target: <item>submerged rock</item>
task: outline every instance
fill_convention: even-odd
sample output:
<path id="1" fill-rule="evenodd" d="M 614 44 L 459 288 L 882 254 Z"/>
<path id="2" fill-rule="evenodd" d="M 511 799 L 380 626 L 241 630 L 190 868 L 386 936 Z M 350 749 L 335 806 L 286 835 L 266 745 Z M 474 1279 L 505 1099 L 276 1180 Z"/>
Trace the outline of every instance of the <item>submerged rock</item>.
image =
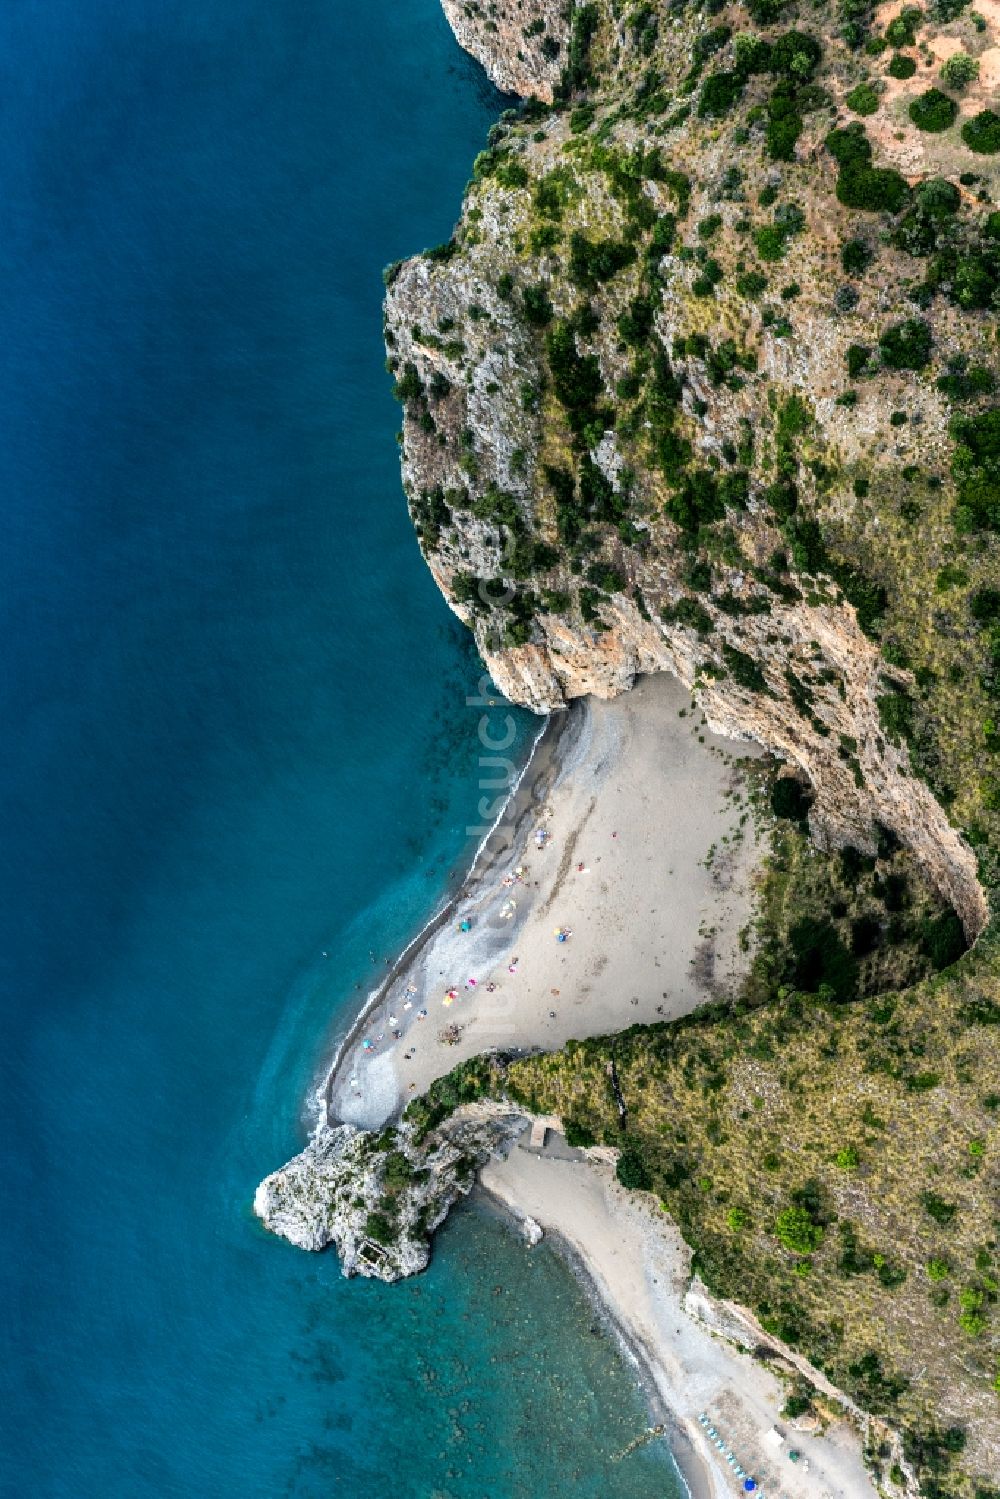
<path id="1" fill-rule="evenodd" d="M 544 1232 L 540 1224 L 532 1217 L 526 1215 L 521 1224 L 521 1233 L 528 1247 L 534 1247 L 541 1242 L 544 1236 Z"/>

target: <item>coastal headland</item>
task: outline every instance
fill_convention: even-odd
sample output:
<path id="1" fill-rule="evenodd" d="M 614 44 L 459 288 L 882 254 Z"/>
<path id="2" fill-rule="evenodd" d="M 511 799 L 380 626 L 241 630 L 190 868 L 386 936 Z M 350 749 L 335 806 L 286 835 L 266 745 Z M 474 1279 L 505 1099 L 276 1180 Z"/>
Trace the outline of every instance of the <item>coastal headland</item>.
<path id="1" fill-rule="evenodd" d="M 616 0 L 443 0 L 457 37 L 524 106 L 504 113 L 474 164 L 460 219 L 448 241 L 386 268 L 385 346 L 403 416 L 402 479 L 420 547 L 448 605 L 471 629 L 494 684 L 511 701 L 554 716 L 508 807 L 455 898 L 388 973 L 337 1055 L 311 1144 L 257 1190 L 257 1214 L 304 1248 L 335 1242 L 346 1271 L 395 1280 L 427 1264 L 430 1234 L 479 1175 L 534 1236 L 546 1229 L 568 1248 L 671 1414 L 692 1493 L 781 1492 L 792 1498 L 997 1499 L 999 1354 L 997 1226 L 1000 1002 L 995 937 L 1000 900 L 1000 587 L 1000 416 L 995 326 L 1000 280 L 1000 120 L 992 109 L 999 17 L 957 1 L 807 9 L 790 0 L 623 8 Z M 761 862 L 740 745 L 752 741 L 789 771 L 770 780 L 770 848 Z M 845 1413 L 863 1435 L 867 1477 Z"/>

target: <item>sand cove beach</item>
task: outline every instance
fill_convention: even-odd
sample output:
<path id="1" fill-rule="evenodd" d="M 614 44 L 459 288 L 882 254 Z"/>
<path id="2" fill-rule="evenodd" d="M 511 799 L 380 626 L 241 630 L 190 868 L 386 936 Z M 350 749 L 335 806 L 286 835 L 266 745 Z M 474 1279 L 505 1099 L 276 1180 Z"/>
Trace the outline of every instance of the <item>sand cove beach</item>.
<path id="1" fill-rule="evenodd" d="M 587 699 L 550 723 L 500 823 L 450 905 L 376 990 L 341 1049 L 327 1084 L 329 1118 L 373 1129 L 399 1113 L 407 1101 L 460 1061 L 489 1049 L 556 1049 L 569 1040 L 681 1015 L 738 980 L 748 961 L 748 930 L 753 910 L 753 878 L 762 848 L 750 812 L 741 761 L 760 755 L 756 748 L 714 736 L 680 682 L 659 675 L 641 680 L 630 694 L 611 703 Z"/>
<path id="2" fill-rule="evenodd" d="M 752 812 L 748 773 L 760 750 L 714 735 L 682 684 L 665 675 L 643 678 L 627 696 L 608 702 L 588 698 L 548 723 L 499 823 L 454 897 L 388 972 L 339 1050 L 323 1094 L 329 1120 L 373 1129 L 399 1117 L 407 1102 L 459 1062 L 484 1051 L 553 1050 L 569 1040 L 680 1016 L 739 983 L 752 955 L 755 879 L 768 843 Z M 613 1152 L 569 1150 L 554 1121 L 538 1121 L 506 1155 L 483 1168 L 481 1189 L 515 1219 L 537 1225 L 564 1251 L 606 1315 L 637 1372 L 694 1499 L 718 1499 L 737 1492 L 750 1474 L 768 1499 L 869 1499 L 875 1492 L 863 1466 L 856 1429 L 845 1419 L 819 1436 L 781 1421 L 785 1389 L 774 1373 L 728 1340 L 746 1329 L 720 1325 L 716 1308 L 691 1283 L 689 1250 L 652 1198 L 626 1193 L 615 1180 Z"/>

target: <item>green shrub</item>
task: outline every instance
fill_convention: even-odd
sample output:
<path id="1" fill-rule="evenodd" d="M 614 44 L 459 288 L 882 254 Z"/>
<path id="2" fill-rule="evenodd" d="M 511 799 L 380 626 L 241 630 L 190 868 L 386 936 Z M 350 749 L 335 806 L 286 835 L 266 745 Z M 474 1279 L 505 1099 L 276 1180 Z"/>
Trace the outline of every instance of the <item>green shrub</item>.
<path id="1" fill-rule="evenodd" d="M 796 1254 L 807 1255 L 816 1250 L 822 1242 L 824 1235 L 823 1227 L 815 1222 L 807 1209 L 802 1207 L 791 1206 L 784 1209 L 779 1213 L 775 1223 L 775 1234 L 784 1247 Z"/>
<path id="2" fill-rule="evenodd" d="M 994 390 L 996 382 L 992 371 L 984 366 L 973 366 L 969 368 L 951 370 L 937 379 L 937 387 L 945 396 L 952 400 L 969 400 L 981 395 L 988 394 Z"/>
<path id="3" fill-rule="evenodd" d="M 712 294 L 715 287 L 722 281 L 724 274 L 721 264 L 714 258 L 709 257 L 702 265 L 701 272 L 692 283 L 692 291 L 695 296 L 704 297 Z"/>
<path id="4" fill-rule="evenodd" d="M 626 311 L 622 313 L 618 320 L 618 330 L 623 341 L 632 347 L 637 348 L 644 344 L 653 328 L 656 307 L 653 300 L 650 296 L 640 295 L 632 299 Z"/>
<path id="5" fill-rule="evenodd" d="M 587 567 L 586 578 L 589 583 L 609 594 L 621 592 L 626 588 L 626 579 L 616 568 L 609 563 L 603 562 L 596 562 Z"/>
<path id="6" fill-rule="evenodd" d="M 740 73 L 729 71 L 721 71 L 709 76 L 703 85 L 699 99 L 698 114 L 700 118 L 718 118 L 727 114 L 740 97 L 745 87 L 745 79 Z"/>
<path id="7" fill-rule="evenodd" d="M 767 682 L 758 664 L 752 657 L 727 643 L 723 645 L 722 652 L 725 663 L 734 681 L 738 685 L 755 692 L 768 692 Z"/>
<path id="8" fill-rule="evenodd" d="M 590 76 L 589 64 L 591 43 L 600 25 L 600 11 L 598 5 L 592 2 L 577 8 L 573 14 L 568 60 L 560 86 L 560 93 L 566 96 L 586 86 Z"/>
<path id="9" fill-rule="evenodd" d="M 922 949 L 936 971 L 944 970 L 959 959 L 967 948 L 960 919 L 952 909 L 935 918 L 927 918 L 921 923 L 920 936 Z"/>
<path id="10" fill-rule="evenodd" d="M 812 76 L 822 57 L 821 43 L 812 35 L 791 29 L 777 38 L 771 46 L 770 70 L 781 77 L 790 76 L 800 83 L 806 82 Z"/>
<path id="11" fill-rule="evenodd" d="M 845 242 L 841 250 L 841 263 L 846 274 L 853 275 L 861 274 L 873 260 L 873 252 L 870 246 L 863 240 L 858 237 Z"/>
<path id="12" fill-rule="evenodd" d="M 923 218 L 939 222 L 945 221 L 957 213 L 961 205 L 961 195 L 957 187 L 946 179 L 941 177 L 931 177 L 922 182 L 916 190 L 916 211 Z"/>
<path id="13" fill-rule="evenodd" d="M 790 161 L 795 158 L 795 146 L 803 127 L 803 120 L 797 106 L 795 90 L 789 85 L 779 85 L 773 92 L 768 102 L 768 121 L 766 133 L 766 143 L 769 155 L 775 160 Z"/>
<path id="14" fill-rule="evenodd" d="M 847 351 L 847 365 L 849 377 L 854 380 L 860 376 L 868 364 L 871 354 L 871 350 L 868 346 L 859 344 L 851 344 Z"/>
<path id="15" fill-rule="evenodd" d="M 757 252 L 761 259 L 766 262 L 776 262 L 784 258 L 786 251 L 786 238 L 774 225 L 762 227 L 755 232 L 755 244 Z"/>
<path id="16" fill-rule="evenodd" d="M 906 691 L 898 690 L 878 696 L 877 703 L 879 719 L 883 731 L 890 742 L 898 746 L 905 739 L 909 738 L 912 732 L 913 703 Z"/>
<path id="17" fill-rule="evenodd" d="M 571 237 L 570 250 L 570 276 L 575 283 L 586 290 L 594 291 L 600 283 L 606 282 L 635 261 L 636 255 L 635 247 L 627 243 L 608 239 L 592 242 L 581 231 L 574 231 Z"/>
<path id="18" fill-rule="evenodd" d="M 768 285 L 768 277 L 757 271 L 750 271 L 737 278 L 736 285 L 738 292 L 748 300 L 757 301 L 766 289 Z"/>
<path id="19" fill-rule="evenodd" d="M 695 533 L 700 526 L 724 518 L 725 507 L 719 492 L 718 481 L 710 469 L 695 469 L 684 474 L 678 492 L 667 500 L 665 510 L 668 516 L 685 531 Z"/>
<path id="20" fill-rule="evenodd" d="M 542 285 L 530 285 L 523 288 L 522 299 L 525 321 L 534 328 L 545 328 L 551 321 L 554 314 L 553 305 Z"/>
<path id="21" fill-rule="evenodd" d="M 985 588 L 977 591 L 970 599 L 970 611 L 974 619 L 981 624 L 991 623 L 996 620 L 1000 620 L 1000 589 L 992 588 Z"/>
<path id="22" fill-rule="evenodd" d="M 713 633 L 715 626 L 711 615 L 695 598 L 682 597 L 676 604 L 661 607 L 661 617 L 665 623 L 678 623 L 694 630 L 701 638 L 706 638 Z"/>
<path id="23" fill-rule="evenodd" d="M 812 797 L 808 789 L 795 776 L 781 776 L 773 781 L 770 794 L 770 805 L 775 816 L 802 823 L 806 821 L 812 801 Z"/>
<path id="24" fill-rule="evenodd" d="M 595 117 L 595 110 L 593 104 L 585 103 L 571 110 L 570 119 L 570 129 L 572 134 L 581 134 L 588 130 Z"/>
<path id="25" fill-rule="evenodd" d="M 1000 530 L 1000 407 L 994 407 L 971 417 L 957 417 L 952 420 L 949 430 L 956 443 L 952 472 L 958 483 L 958 523 L 961 530 L 980 529 Z"/>
<path id="26" fill-rule="evenodd" d="M 872 155 L 872 148 L 862 124 L 857 120 L 844 127 L 831 130 L 825 138 L 825 145 L 838 163 L 842 170 L 859 168 L 870 163 Z"/>
<path id="27" fill-rule="evenodd" d="M 939 75 L 946 86 L 959 91 L 978 78 L 980 69 L 979 61 L 963 51 L 957 51 L 944 61 Z"/>
<path id="28" fill-rule="evenodd" d="M 955 1217 L 957 1210 L 956 1204 L 947 1202 L 931 1191 L 926 1191 L 921 1194 L 921 1202 L 926 1212 L 938 1223 L 943 1226 L 948 1225 Z"/>
<path id="29" fill-rule="evenodd" d="M 793 958 L 791 979 L 796 987 L 808 993 L 820 993 L 840 1002 L 848 1002 L 857 997 L 859 970 L 856 958 L 846 947 L 832 923 L 805 917 L 789 930 L 789 944 Z"/>
<path id="30" fill-rule="evenodd" d="M 954 123 L 958 113 L 958 107 L 956 102 L 936 88 L 932 88 L 917 97 L 910 103 L 908 111 L 910 119 L 920 130 L 930 133 L 940 133 L 950 128 Z"/>
<path id="31" fill-rule="evenodd" d="M 923 11 L 916 7 L 910 6 L 904 8 L 900 14 L 889 23 L 885 33 L 888 43 L 894 47 L 905 47 L 914 45 L 917 30 L 923 21 Z"/>
<path id="32" fill-rule="evenodd" d="M 781 1411 L 782 1416 L 789 1420 L 794 1420 L 812 1410 L 812 1402 L 808 1394 L 801 1393 L 790 1393 Z"/>
<path id="33" fill-rule="evenodd" d="M 522 189 L 527 187 L 530 180 L 528 171 L 518 160 L 504 159 L 494 169 L 493 176 L 500 186 L 512 189 Z"/>
<path id="34" fill-rule="evenodd" d="M 381 1245 L 391 1245 L 396 1239 L 396 1228 L 394 1223 L 385 1213 L 376 1210 L 368 1214 L 365 1226 L 365 1232 L 368 1238 Z"/>
<path id="35" fill-rule="evenodd" d="M 700 70 L 709 58 L 724 48 L 732 37 L 732 29 L 726 25 L 717 25 L 699 33 L 695 39 L 692 51 L 693 55 L 693 71 Z"/>
<path id="36" fill-rule="evenodd" d="M 905 179 L 895 169 L 852 166 L 841 170 L 838 176 L 836 192 L 838 199 L 844 206 L 871 212 L 886 211 L 892 213 L 898 213 L 910 197 L 910 188 Z"/>
<path id="37" fill-rule="evenodd" d="M 929 363 L 933 339 L 930 327 L 925 321 L 913 318 L 892 326 L 880 336 L 879 347 L 882 360 L 888 368 L 896 370 L 921 370 Z"/>
<path id="38" fill-rule="evenodd" d="M 850 91 L 845 97 L 845 104 L 855 113 L 862 116 L 867 116 L 875 113 L 879 107 L 880 99 L 879 92 L 869 83 L 863 82 Z"/>
<path id="39" fill-rule="evenodd" d="M 890 76 L 899 80 L 906 80 L 914 76 L 917 70 L 916 62 L 911 58 L 900 53 L 895 53 L 890 62 L 887 70 Z"/>
<path id="40" fill-rule="evenodd" d="M 1000 151 L 1000 116 L 991 109 L 985 109 L 964 123 L 961 129 L 962 139 L 970 150 L 979 154 L 995 154 Z"/>
<path id="41" fill-rule="evenodd" d="M 960 1312 L 958 1320 L 960 1328 L 971 1337 L 980 1337 L 985 1330 L 988 1324 L 985 1314 L 981 1310 L 965 1309 Z"/>
<path id="42" fill-rule="evenodd" d="M 736 69 L 746 77 L 770 71 L 772 54 L 770 44 L 763 38 L 749 33 L 736 36 L 733 46 L 733 52 Z"/>
<path id="43" fill-rule="evenodd" d="M 653 1183 L 651 1174 L 637 1146 L 630 1143 L 622 1150 L 617 1163 L 616 1174 L 619 1182 L 629 1190 L 644 1191 L 651 1190 Z"/>
<path id="44" fill-rule="evenodd" d="M 579 436 L 598 417 L 597 399 L 604 393 L 598 358 L 595 354 L 579 355 L 572 328 L 566 323 L 559 323 L 546 335 L 546 343 L 553 380 L 553 388 L 557 398 L 567 411 L 567 418 L 572 431 Z"/>
<path id="45" fill-rule="evenodd" d="M 586 1125 L 571 1118 L 565 1118 L 564 1123 L 565 1137 L 568 1145 L 574 1148 L 587 1148 L 597 1143 L 597 1139 L 592 1130 Z"/>

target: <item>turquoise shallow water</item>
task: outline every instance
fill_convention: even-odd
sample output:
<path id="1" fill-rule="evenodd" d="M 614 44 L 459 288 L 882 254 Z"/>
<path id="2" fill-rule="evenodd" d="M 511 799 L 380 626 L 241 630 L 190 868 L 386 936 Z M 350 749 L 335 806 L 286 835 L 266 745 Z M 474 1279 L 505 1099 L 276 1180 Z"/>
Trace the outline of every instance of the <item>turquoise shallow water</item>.
<path id="1" fill-rule="evenodd" d="M 4 1210 L 0 1240 L 0 1493 L 17 1499 L 355 1494 L 412 1499 L 669 1493 L 672 1480 L 662 1450 L 614 1459 L 645 1421 L 637 1394 L 563 1266 L 544 1249 L 530 1254 L 492 1219 L 467 1210 L 447 1229 L 428 1276 L 393 1290 L 343 1281 L 332 1257 L 308 1257 L 263 1234 L 249 1212 L 254 1184 L 302 1143 L 304 1103 L 333 1035 L 384 959 L 421 924 L 470 850 L 465 831 L 478 799 L 474 656 L 420 561 L 401 497 L 380 334 L 381 264 L 448 235 L 469 166 L 502 102 L 452 42 L 435 0 L 99 0 L 45 0 L 0 11 L 0 341 L 0 710 L 5 731 L 0 776 L 0 1156 Z M 521 753 L 537 723 L 518 714 Z"/>

